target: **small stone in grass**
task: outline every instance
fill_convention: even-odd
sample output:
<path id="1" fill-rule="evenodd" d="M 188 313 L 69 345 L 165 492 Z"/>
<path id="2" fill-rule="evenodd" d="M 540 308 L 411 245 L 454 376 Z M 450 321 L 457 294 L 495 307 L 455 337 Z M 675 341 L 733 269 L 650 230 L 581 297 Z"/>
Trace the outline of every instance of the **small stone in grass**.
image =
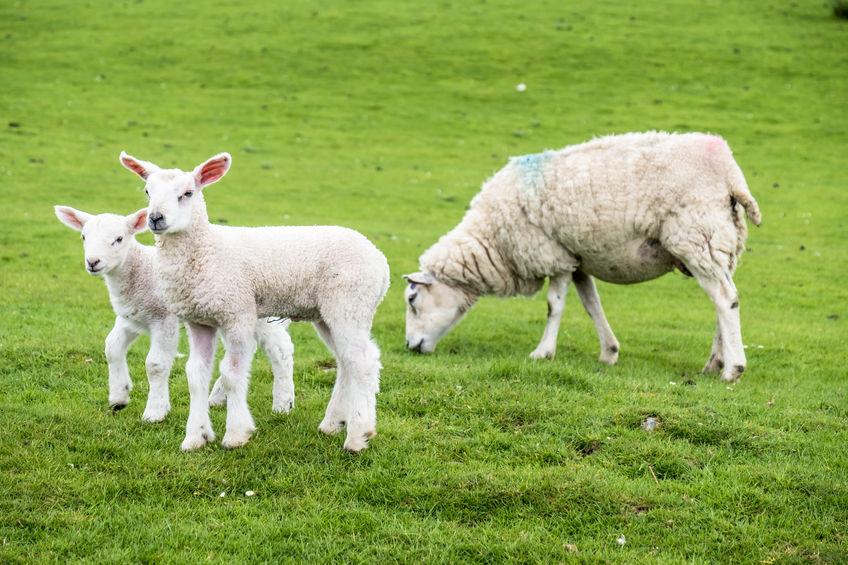
<path id="1" fill-rule="evenodd" d="M 250 497 L 255 495 L 257 493 L 253 492 L 255 491 L 249 490 L 245 492 L 245 496 Z"/>
<path id="2" fill-rule="evenodd" d="M 567 543 L 566 545 L 565 543 L 565 549 L 570 553 L 578 553 L 578 549 L 576 545 L 571 543 Z"/>
<path id="3" fill-rule="evenodd" d="M 226 497 L 226 492 L 221 492 L 219 495 L 220 498 L 222 498 Z"/>
<path id="4" fill-rule="evenodd" d="M 520 84 L 516 85 L 516 90 L 519 92 L 525 92 L 527 87 L 525 83 L 518 83 Z"/>
<path id="5" fill-rule="evenodd" d="M 659 425 L 659 419 L 653 416 L 649 416 L 642 422 L 642 427 L 645 431 L 650 432 L 654 431 Z"/>
<path id="6" fill-rule="evenodd" d="M 622 534 L 617 538 L 617 542 L 620 546 L 624 546 L 626 543 L 626 538 L 624 534 Z"/>

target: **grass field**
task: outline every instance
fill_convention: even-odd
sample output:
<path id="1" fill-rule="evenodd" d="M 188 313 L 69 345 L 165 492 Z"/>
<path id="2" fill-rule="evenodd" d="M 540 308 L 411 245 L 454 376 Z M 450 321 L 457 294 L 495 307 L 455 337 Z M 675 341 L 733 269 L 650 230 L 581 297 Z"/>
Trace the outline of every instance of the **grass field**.
<path id="1" fill-rule="evenodd" d="M 828 2 L 668 2 L 250 2 L 48 2 L 8 0 L 0 5 L 0 415 L 0 562 L 230 562 L 298 560 L 320 562 L 608 561 L 776 563 L 848 561 L 848 391 L 846 385 L 848 238 L 845 162 L 848 146 L 848 21 L 834 19 Z M 378 407 L 379 436 L 356 458 L 316 431 L 334 379 L 328 355 L 308 325 L 295 324 L 297 409 L 289 416 L 271 415 L 270 366 L 257 356 L 250 399 L 259 432 L 247 446 L 232 452 L 215 445 L 190 455 L 179 452 L 189 402 L 181 360 L 172 374 L 173 412 L 163 424 L 143 425 L 145 338 L 133 348 L 129 362 L 136 386 L 129 408 L 113 415 L 108 408 L 103 340 L 113 320 L 103 283 L 83 273 L 80 239 L 54 219 L 52 204 L 127 213 L 145 205 L 139 182 L 116 162 L 121 149 L 161 164 L 190 168 L 217 151 L 231 151 L 235 163 L 228 177 L 206 193 L 211 219 L 238 225 L 333 223 L 358 228 L 388 255 L 394 283 L 374 325 L 385 365 Z M 596 135 L 647 129 L 711 131 L 727 138 L 764 212 L 764 226 L 753 230 L 738 275 L 749 368 L 735 387 L 698 374 L 711 348 L 714 312 L 695 282 L 676 274 L 639 286 L 598 285 L 609 319 L 623 347 L 617 367 L 600 366 L 593 327 L 572 292 L 554 362 L 528 360 L 544 326 L 545 299 L 483 299 L 431 357 L 416 356 L 403 350 L 403 273 L 417 269 L 417 255 L 457 222 L 481 183 L 512 156 L 583 141 Z M 653 434 L 639 427 L 648 414 L 662 421 Z M 221 437 L 225 414 L 218 410 L 212 419 Z"/>

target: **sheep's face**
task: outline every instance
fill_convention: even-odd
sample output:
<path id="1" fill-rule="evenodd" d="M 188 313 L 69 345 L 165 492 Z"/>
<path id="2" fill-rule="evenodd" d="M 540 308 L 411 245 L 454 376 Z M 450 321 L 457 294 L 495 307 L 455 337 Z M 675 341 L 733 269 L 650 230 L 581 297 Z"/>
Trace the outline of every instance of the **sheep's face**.
<path id="1" fill-rule="evenodd" d="M 59 220 L 82 234 L 84 253 L 84 265 L 88 273 L 97 276 L 108 274 L 118 269 L 124 264 L 135 234 L 146 229 L 147 210 L 143 209 L 126 217 L 113 214 L 92 215 L 66 206 L 55 206 L 55 212 Z"/>
<path id="2" fill-rule="evenodd" d="M 414 273 L 403 277 L 409 282 L 404 294 L 407 306 L 406 319 L 406 345 L 410 350 L 422 353 L 430 353 L 434 351 L 438 342 L 458 323 L 473 303 L 473 298 L 461 290 L 450 286 L 437 280 L 429 273 Z"/>
<path id="3" fill-rule="evenodd" d="M 151 163 L 139 160 L 122 152 L 120 159 L 123 165 L 146 181 L 145 192 L 148 198 L 148 225 L 155 234 L 160 235 L 185 231 L 191 226 L 194 215 L 195 208 L 202 205 L 201 190 L 224 176 L 230 167 L 232 157 L 227 153 L 221 153 L 203 163 L 190 172 L 173 169 L 164 170 Z"/>

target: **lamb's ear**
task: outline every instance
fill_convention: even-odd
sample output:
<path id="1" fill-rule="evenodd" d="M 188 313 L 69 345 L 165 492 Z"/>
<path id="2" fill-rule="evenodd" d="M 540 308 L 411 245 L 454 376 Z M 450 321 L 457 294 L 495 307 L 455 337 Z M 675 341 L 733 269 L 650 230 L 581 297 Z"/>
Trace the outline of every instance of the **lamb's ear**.
<path id="1" fill-rule="evenodd" d="M 159 170 L 159 167 L 152 163 L 137 159 L 123 151 L 122 151 L 119 158 L 120 162 L 124 167 L 133 172 L 145 180 L 149 177 L 149 175 Z"/>
<path id="2" fill-rule="evenodd" d="M 427 286 L 432 284 L 435 282 L 435 278 L 431 274 L 423 272 L 410 273 L 412 274 L 403 275 L 403 279 L 410 283 L 413 283 Z"/>
<path id="3" fill-rule="evenodd" d="M 202 188 L 219 180 L 226 174 L 230 167 L 233 159 L 229 153 L 224 152 L 216 155 L 195 168 L 193 172 L 196 182 L 198 188 Z"/>
<path id="4" fill-rule="evenodd" d="M 147 227 L 148 209 L 145 208 L 127 216 L 127 222 L 130 232 L 134 234 L 145 230 Z"/>
<path id="5" fill-rule="evenodd" d="M 92 217 L 92 215 L 75 209 L 71 207 L 58 205 L 54 207 L 55 214 L 60 221 L 69 227 L 77 231 L 82 231 L 83 227 Z"/>

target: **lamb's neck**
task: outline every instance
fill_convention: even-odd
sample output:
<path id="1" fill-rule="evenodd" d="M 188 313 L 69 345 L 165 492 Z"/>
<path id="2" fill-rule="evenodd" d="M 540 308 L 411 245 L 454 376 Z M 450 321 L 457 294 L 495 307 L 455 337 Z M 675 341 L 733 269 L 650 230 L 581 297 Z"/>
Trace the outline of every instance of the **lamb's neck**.
<path id="1" fill-rule="evenodd" d="M 134 239 L 129 242 L 130 247 L 131 246 L 124 261 L 121 266 L 104 275 L 104 279 L 111 296 L 121 298 L 127 297 L 130 293 L 132 288 L 137 287 L 139 280 L 143 279 L 150 268 L 143 250 L 143 246 Z"/>
<path id="2" fill-rule="evenodd" d="M 515 294 L 514 278 L 509 267 L 494 241 L 481 226 L 467 226 L 463 223 L 441 238 L 422 258 L 422 268 L 432 274 L 439 280 L 451 286 L 459 288 L 475 299 L 481 295 L 494 294 L 503 296 Z"/>

